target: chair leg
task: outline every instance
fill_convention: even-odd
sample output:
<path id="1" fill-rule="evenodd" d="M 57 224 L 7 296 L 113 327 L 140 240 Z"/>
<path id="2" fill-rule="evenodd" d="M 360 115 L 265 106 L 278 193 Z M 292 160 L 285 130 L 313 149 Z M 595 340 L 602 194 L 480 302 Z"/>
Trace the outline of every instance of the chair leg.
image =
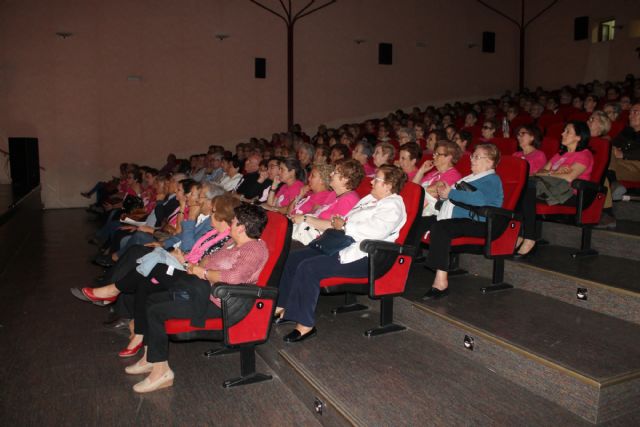
<path id="1" fill-rule="evenodd" d="M 223 381 L 223 387 L 225 388 L 256 383 L 272 379 L 271 375 L 264 374 L 256 372 L 255 353 L 255 346 L 251 346 L 247 347 L 240 348 L 241 364 L 241 376 L 236 378 Z"/>
<path id="2" fill-rule="evenodd" d="M 481 288 L 481 292 L 484 294 L 513 288 L 513 285 L 504 282 L 504 259 L 500 258 L 495 258 L 493 264 L 493 268 L 492 285 Z"/>
<path id="3" fill-rule="evenodd" d="M 582 225 L 581 247 L 579 251 L 571 254 L 572 258 L 574 258 L 599 255 L 597 251 L 591 248 L 592 226 L 586 225 Z"/>
<path id="4" fill-rule="evenodd" d="M 368 306 L 361 304 L 357 303 L 356 295 L 351 293 L 345 293 L 345 300 L 344 305 L 331 309 L 332 314 L 339 314 L 352 312 L 357 311 L 367 310 Z"/>
<path id="5" fill-rule="evenodd" d="M 380 304 L 380 326 L 369 330 L 365 331 L 364 335 L 368 337 L 375 336 L 397 331 L 405 330 L 406 327 L 393 323 L 393 297 L 382 297 Z"/>
<path id="6" fill-rule="evenodd" d="M 229 348 L 223 345 L 222 346 L 205 351 L 203 355 L 208 358 L 215 357 L 215 356 L 229 354 L 237 352 L 239 350 L 235 349 Z"/>

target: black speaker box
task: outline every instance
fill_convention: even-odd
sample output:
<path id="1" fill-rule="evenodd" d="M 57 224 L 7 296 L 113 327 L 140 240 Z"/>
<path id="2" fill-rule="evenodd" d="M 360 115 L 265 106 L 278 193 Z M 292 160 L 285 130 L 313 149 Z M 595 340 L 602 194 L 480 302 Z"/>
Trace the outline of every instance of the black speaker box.
<path id="1" fill-rule="evenodd" d="M 24 138 L 13 137 L 9 139 L 9 146 L 10 168 L 13 191 L 19 197 L 27 193 L 32 189 L 39 185 L 40 181 L 38 138 Z"/>
<path id="2" fill-rule="evenodd" d="M 495 53 L 495 32 L 483 32 L 482 37 L 482 52 L 491 53 Z"/>
<path id="3" fill-rule="evenodd" d="M 589 33 L 589 16 L 582 16 L 574 18 L 574 40 L 578 41 L 588 39 Z"/>
<path id="4" fill-rule="evenodd" d="M 393 47 L 391 43 L 380 43 L 379 46 L 379 61 L 378 61 L 380 65 L 392 65 L 393 61 Z"/>
<path id="5" fill-rule="evenodd" d="M 263 79 L 266 78 L 266 58 L 255 58 L 255 78 Z"/>

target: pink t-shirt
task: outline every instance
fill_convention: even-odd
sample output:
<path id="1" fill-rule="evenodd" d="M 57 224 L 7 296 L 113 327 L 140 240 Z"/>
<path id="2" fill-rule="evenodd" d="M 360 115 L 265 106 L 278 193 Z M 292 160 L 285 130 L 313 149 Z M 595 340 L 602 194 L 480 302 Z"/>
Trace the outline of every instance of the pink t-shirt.
<path id="1" fill-rule="evenodd" d="M 463 177 L 455 167 L 453 167 L 443 172 L 441 172 L 434 168 L 425 174 L 421 183 L 421 185 L 425 188 L 436 182 L 441 181 L 445 181 L 450 187 Z"/>
<path id="2" fill-rule="evenodd" d="M 368 162 L 363 165 L 365 173 L 365 176 L 374 176 L 376 172 L 376 167 L 372 164 L 369 162 Z"/>
<path id="3" fill-rule="evenodd" d="M 275 205 L 278 207 L 284 207 L 288 206 L 295 197 L 299 194 L 301 189 L 304 185 L 302 181 L 297 180 L 292 185 L 283 184 L 279 189 L 276 194 Z"/>
<path id="4" fill-rule="evenodd" d="M 407 173 L 407 181 L 412 181 L 415 176 L 416 175 L 418 170 L 416 168 L 415 170 L 409 173 Z"/>
<path id="5" fill-rule="evenodd" d="M 551 171 L 555 171 L 562 167 L 571 167 L 573 164 L 578 163 L 587 167 L 582 174 L 578 176 L 578 179 L 585 180 L 590 180 L 593 167 L 593 155 L 587 148 L 581 151 L 571 152 L 567 152 L 563 154 L 556 154 L 550 159 Z"/>
<path id="6" fill-rule="evenodd" d="M 345 193 L 338 197 L 330 204 L 324 208 L 317 209 L 314 213 L 320 219 L 331 219 L 335 215 L 345 216 L 358 202 L 360 198 L 356 191 L 351 191 L 346 193 Z"/>
<path id="7" fill-rule="evenodd" d="M 546 157 L 543 151 L 539 150 L 535 150 L 528 154 L 526 156 L 523 151 L 517 151 L 513 153 L 513 156 L 525 160 L 529 163 L 529 174 L 532 175 L 536 173 L 546 165 L 547 161 Z"/>
<path id="8" fill-rule="evenodd" d="M 297 203 L 292 211 L 296 214 L 307 214 L 332 203 L 336 200 L 336 195 L 334 191 L 328 190 L 318 192 L 316 193 L 310 192 Z"/>

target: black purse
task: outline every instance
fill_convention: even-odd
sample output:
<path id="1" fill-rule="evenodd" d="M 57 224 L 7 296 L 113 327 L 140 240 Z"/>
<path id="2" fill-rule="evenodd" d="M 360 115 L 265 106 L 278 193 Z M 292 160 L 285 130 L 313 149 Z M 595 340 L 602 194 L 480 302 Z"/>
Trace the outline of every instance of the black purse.
<path id="1" fill-rule="evenodd" d="M 351 237 L 346 235 L 344 231 L 333 229 L 331 228 L 326 230 L 318 237 L 310 242 L 308 246 L 326 255 L 332 256 L 336 254 L 341 250 L 355 243 L 355 240 Z"/>

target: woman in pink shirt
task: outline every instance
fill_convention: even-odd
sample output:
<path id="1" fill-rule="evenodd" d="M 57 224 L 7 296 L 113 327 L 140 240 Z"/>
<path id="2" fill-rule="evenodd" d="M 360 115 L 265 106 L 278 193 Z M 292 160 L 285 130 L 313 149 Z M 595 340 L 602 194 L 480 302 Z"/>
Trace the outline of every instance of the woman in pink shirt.
<path id="1" fill-rule="evenodd" d="M 319 164 L 312 167 L 307 186 L 303 186 L 300 192 L 296 197 L 293 203 L 290 205 L 289 214 L 308 214 L 314 211 L 318 208 L 328 205 L 335 201 L 336 197 L 336 193 L 330 188 L 331 173 L 333 172 L 334 166 L 329 164 Z"/>
<path id="2" fill-rule="evenodd" d="M 275 177 L 270 189 L 268 199 L 264 206 L 267 209 L 277 211 L 284 214 L 288 212 L 289 206 L 300 192 L 306 179 L 305 173 L 300 163 L 297 159 L 287 158 L 280 163 L 280 171 L 279 176 Z"/>
<path id="3" fill-rule="evenodd" d="M 519 146 L 519 150 L 512 154 L 514 156 L 526 160 L 529 164 L 529 175 L 534 175 L 547 164 L 547 160 L 544 152 L 538 149 L 541 143 L 540 133 L 537 127 L 532 125 L 522 125 L 515 131 Z"/>
<path id="4" fill-rule="evenodd" d="M 308 214 L 296 214 L 289 216 L 294 224 L 293 239 L 305 244 L 319 235 L 325 230 L 332 227 L 333 218 L 342 218 L 357 204 L 360 199 L 355 190 L 360 184 L 365 175 L 363 166 L 358 160 L 351 159 L 349 160 L 339 160 L 336 164 L 335 169 L 331 175 L 331 187 L 334 191 L 336 196 L 335 200 L 331 203 L 319 208 Z"/>
<path id="5" fill-rule="evenodd" d="M 567 124 L 563 132 L 560 152 L 554 155 L 543 168 L 538 171 L 534 176 L 548 176 L 563 179 L 570 183 L 575 179 L 590 180 L 593 166 L 593 157 L 588 148 L 590 133 L 589 127 L 583 121 L 572 121 Z M 530 179 L 522 201 L 523 226 L 522 230 L 523 236 L 519 241 L 519 248 L 516 253 L 515 258 L 522 258 L 534 252 L 535 246 L 536 191 L 535 182 Z M 575 195 L 563 204 L 576 205 Z"/>
<path id="6" fill-rule="evenodd" d="M 418 169 L 416 165 L 418 160 L 420 160 L 422 156 L 422 151 L 420 147 L 417 143 L 413 142 L 409 142 L 401 146 L 399 153 L 399 158 L 397 164 L 407 175 L 408 181 L 412 181 L 416 174 Z"/>
<path id="7" fill-rule="evenodd" d="M 440 140 L 435 147 L 434 156 L 433 160 L 427 160 L 421 165 L 413 179 L 413 182 L 419 184 L 424 188 L 426 192 L 422 216 L 429 216 L 435 214 L 434 205 L 438 198 L 437 189 L 437 184 L 442 181 L 447 183 L 447 185 L 452 186 L 462 178 L 461 174 L 454 166 L 458 161 L 462 155 L 462 151 L 459 145 L 454 142 L 446 140 Z"/>

